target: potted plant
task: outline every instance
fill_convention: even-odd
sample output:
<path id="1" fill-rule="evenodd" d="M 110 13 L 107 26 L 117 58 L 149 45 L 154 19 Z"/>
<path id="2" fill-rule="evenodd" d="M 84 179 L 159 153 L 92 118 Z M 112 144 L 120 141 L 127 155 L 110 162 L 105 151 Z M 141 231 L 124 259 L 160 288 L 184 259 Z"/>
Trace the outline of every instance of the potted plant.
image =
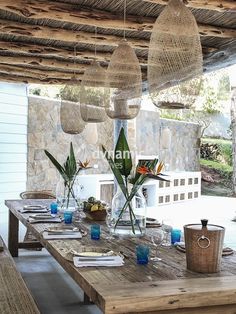
<path id="1" fill-rule="evenodd" d="M 68 210 L 75 210 L 76 207 L 79 207 L 78 190 L 77 176 L 82 169 L 87 169 L 91 167 L 88 167 L 89 161 L 81 162 L 82 161 L 77 162 L 75 156 L 72 141 L 70 144 L 70 152 L 65 161 L 64 164 L 60 164 L 52 155 L 52 154 L 45 150 L 45 153 L 50 160 L 56 168 L 61 176 L 61 180 L 57 183 L 56 193 L 59 210 L 63 211 Z"/>
<path id="2" fill-rule="evenodd" d="M 112 212 L 111 214 L 114 225 L 112 232 L 119 235 L 141 236 L 145 233 L 146 225 L 146 205 L 145 199 L 142 193 L 142 185 L 149 179 L 167 181 L 161 172 L 164 166 L 162 162 L 158 163 L 158 158 L 151 161 L 139 162 L 134 171 L 132 172 L 133 167 L 131 154 L 124 132 L 123 127 L 120 132 L 114 153 L 114 159 L 110 156 L 106 149 L 102 146 L 103 152 L 108 162 L 117 182 L 118 189 L 112 201 Z"/>

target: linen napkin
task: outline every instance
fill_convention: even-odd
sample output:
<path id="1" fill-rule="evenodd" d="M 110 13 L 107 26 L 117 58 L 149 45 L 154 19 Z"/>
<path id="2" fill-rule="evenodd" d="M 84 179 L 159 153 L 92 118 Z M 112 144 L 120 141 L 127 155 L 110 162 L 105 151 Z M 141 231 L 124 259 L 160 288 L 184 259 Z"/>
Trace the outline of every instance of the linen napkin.
<path id="1" fill-rule="evenodd" d="M 31 224 L 36 223 L 60 223 L 64 220 L 60 217 L 55 217 L 44 219 L 46 218 L 42 219 L 38 219 L 40 218 L 35 219 L 31 217 L 29 217 L 28 220 Z"/>
<path id="2" fill-rule="evenodd" d="M 22 208 L 24 209 L 20 209 L 19 212 L 24 213 L 45 213 L 49 212 L 49 208 L 48 210 L 47 206 L 37 205 L 33 206 L 35 205 L 26 205 Z"/>
<path id="3" fill-rule="evenodd" d="M 23 209 L 19 210 L 19 212 L 24 213 L 47 213 L 50 211 L 46 208 L 42 209 Z"/>
<path id="4" fill-rule="evenodd" d="M 55 234 L 45 231 L 43 233 L 43 238 L 46 239 L 50 240 L 53 239 L 81 239 L 82 237 L 81 233 L 78 231 L 79 232 L 74 232 L 70 234 L 63 233 L 63 232 L 59 234 Z"/>
<path id="5" fill-rule="evenodd" d="M 91 257 L 84 257 L 74 256 L 73 259 L 74 265 L 77 267 L 91 267 L 91 266 L 95 267 L 102 266 L 109 267 L 122 266 L 124 265 L 124 261 L 122 257 L 118 255 L 119 256 L 106 256 L 97 258 Z"/>

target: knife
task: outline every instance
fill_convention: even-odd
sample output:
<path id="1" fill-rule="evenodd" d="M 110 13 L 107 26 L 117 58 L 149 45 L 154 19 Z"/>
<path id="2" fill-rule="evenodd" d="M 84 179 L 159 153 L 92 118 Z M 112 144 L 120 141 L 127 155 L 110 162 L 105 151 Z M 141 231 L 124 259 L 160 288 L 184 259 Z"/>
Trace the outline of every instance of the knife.
<path id="1" fill-rule="evenodd" d="M 95 262 L 100 261 L 100 262 L 103 261 L 101 262 L 106 261 L 114 261 L 115 263 L 115 259 L 109 258 L 104 259 L 98 258 L 83 258 L 79 257 L 79 263 L 80 261 L 83 262 L 90 262 L 97 261 Z"/>

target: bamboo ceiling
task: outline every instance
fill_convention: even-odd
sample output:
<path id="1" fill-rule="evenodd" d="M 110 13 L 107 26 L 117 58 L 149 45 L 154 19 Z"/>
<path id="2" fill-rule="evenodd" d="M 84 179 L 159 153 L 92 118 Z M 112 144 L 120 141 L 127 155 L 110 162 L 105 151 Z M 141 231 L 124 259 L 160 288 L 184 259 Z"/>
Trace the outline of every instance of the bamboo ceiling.
<path id="1" fill-rule="evenodd" d="M 63 0 L 54 1 L 38 0 L 0 0 L 0 80 L 4 81 L 61 84 L 66 83 L 75 72 L 80 79 L 84 71 L 94 58 L 95 39 L 94 30 L 96 25 L 98 34 L 96 39 L 97 51 L 96 58 L 103 66 L 107 66 L 110 56 L 122 37 L 124 28 L 123 17 L 123 6 L 124 0 Z M 193 13 L 198 23 L 202 44 L 204 60 L 204 71 L 211 71 L 236 63 L 236 0 L 189 0 L 187 5 Z M 126 37 L 136 52 L 142 67 L 144 81 L 146 76 L 148 47 L 153 23 L 166 4 L 168 0 L 127 0 L 127 8 Z M 77 52 L 76 67 L 74 67 L 73 51 L 76 44 Z"/>

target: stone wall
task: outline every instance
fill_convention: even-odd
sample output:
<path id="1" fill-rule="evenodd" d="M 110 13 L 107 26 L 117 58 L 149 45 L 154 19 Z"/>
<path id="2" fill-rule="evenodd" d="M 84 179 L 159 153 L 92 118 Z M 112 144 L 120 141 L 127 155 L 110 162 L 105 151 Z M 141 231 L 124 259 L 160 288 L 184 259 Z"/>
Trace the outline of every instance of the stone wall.
<path id="1" fill-rule="evenodd" d="M 97 167 L 87 171 L 86 173 L 109 173 L 110 169 L 106 160 L 98 153 L 100 145 L 103 144 L 107 149 L 112 150 L 113 146 L 113 120 L 108 119 L 106 122 L 97 124 L 98 134 L 98 140 L 97 144 L 89 144 L 84 132 L 77 135 L 70 135 L 63 132 L 61 128 L 59 114 L 60 102 L 39 97 L 29 97 L 28 128 L 28 155 L 27 178 L 27 190 L 40 190 L 47 189 L 55 191 L 55 189 L 59 176 L 55 168 L 48 159 L 44 153 L 44 149 L 50 151 L 60 162 L 64 162 L 69 152 L 69 145 L 72 140 L 74 146 L 76 158 L 82 160 L 90 159 L 92 165 L 97 165 Z M 146 111 L 142 110 L 137 118 L 128 122 L 128 140 L 131 151 L 136 151 L 138 155 L 159 156 L 165 163 L 168 166 L 166 170 L 183 170 L 190 171 L 199 169 L 199 162 L 198 158 L 199 150 L 198 144 L 199 128 L 197 124 L 181 122 L 172 120 L 160 119 L 158 112 Z M 171 143 L 169 149 L 161 149 L 160 136 L 162 132 L 167 126 L 171 131 Z M 90 127 L 89 123 L 86 127 Z"/>
<path id="2" fill-rule="evenodd" d="M 151 156 L 149 155 L 159 156 L 159 159 L 163 161 L 166 166 L 166 170 L 175 171 L 199 171 L 199 145 L 200 128 L 199 124 L 159 118 L 159 112 L 142 111 L 136 120 L 136 126 L 137 148 L 139 152 L 142 152 L 142 155 Z M 168 148 L 163 148 L 161 144 L 161 137 L 165 128 L 170 129 L 171 140 Z"/>
<path id="3" fill-rule="evenodd" d="M 101 144 L 103 144 L 109 151 L 113 146 L 113 120 L 107 120 L 106 122 L 97 124 L 98 136 L 98 142 L 94 145 L 88 143 L 83 133 L 75 135 L 70 135 L 63 132 L 61 128 L 59 115 L 60 101 L 51 100 L 39 97 L 29 97 L 28 126 L 28 155 L 27 178 L 27 190 L 39 190 L 47 189 L 54 190 L 59 177 L 55 168 L 48 159 L 43 151 L 46 149 L 52 153 L 60 162 L 64 162 L 67 155 L 68 155 L 70 142 L 73 142 L 76 158 L 82 160 L 90 159 L 92 165 L 97 165 L 97 168 L 89 170 L 85 173 L 109 173 L 109 166 L 107 162 L 104 158 L 99 158 L 98 152 Z"/>

